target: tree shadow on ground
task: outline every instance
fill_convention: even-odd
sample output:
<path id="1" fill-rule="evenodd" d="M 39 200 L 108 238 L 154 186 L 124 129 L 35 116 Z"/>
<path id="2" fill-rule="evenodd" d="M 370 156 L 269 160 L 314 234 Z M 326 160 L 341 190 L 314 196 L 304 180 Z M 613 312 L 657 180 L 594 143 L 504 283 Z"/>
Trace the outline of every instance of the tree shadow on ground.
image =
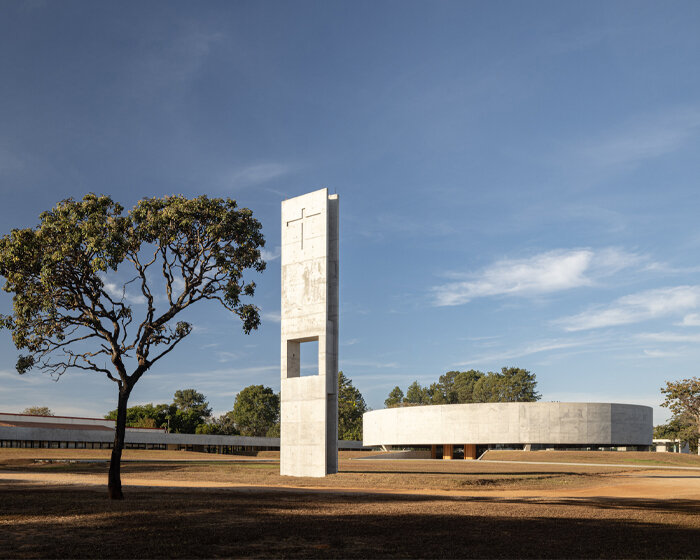
<path id="1" fill-rule="evenodd" d="M 126 501 L 108 501 L 106 493 L 74 488 L 5 484 L 0 485 L 0 527 L 1 557 L 92 558 L 163 557 L 376 557 L 585 558 L 674 558 L 699 556 L 694 544 L 700 537 L 697 502 L 685 500 L 517 499 L 475 498 L 463 499 L 362 494 L 303 493 L 128 489 Z"/>

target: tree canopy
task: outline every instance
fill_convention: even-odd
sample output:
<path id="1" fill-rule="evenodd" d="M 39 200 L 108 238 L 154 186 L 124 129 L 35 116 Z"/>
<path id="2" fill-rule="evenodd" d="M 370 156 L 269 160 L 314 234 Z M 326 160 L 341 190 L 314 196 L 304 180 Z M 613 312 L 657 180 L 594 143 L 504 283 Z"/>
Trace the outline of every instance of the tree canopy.
<path id="1" fill-rule="evenodd" d="M 22 414 L 42 416 L 54 416 L 53 412 L 51 411 L 49 407 L 43 406 L 33 406 L 27 408 L 22 411 Z"/>
<path id="2" fill-rule="evenodd" d="M 278 396 L 271 388 L 260 385 L 252 385 L 243 389 L 237 394 L 232 412 L 232 417 L 236 427 L 240 434 L 246 436 L 266 436 L 279 420 L 280 401 Z"/>
<path id="3" fill-rule="evenodd" d="M 236 397 L 233 409 L 217 418 L 199 426 L 197 433 L 255 436 L 280 437 L 280 397 L 271 388 L 260 385 L 251 385 L 241 390 Z M 341 371 L 338 376 L 338 438 L 346 440 L 362 440 L 362 416 L 367 410 L 367 406 L 362 395 L 349 378 Z"/>
<path id="4" fill-rule="evenodd" d="M 385 406 L 388 408 L 398 406 L 402 403 L 404 398 L 404 394 L 400 387 L 396 386 L 390 392 L 385 402 Z"/>
<path id="5" fill-rule="evenodd" d="M 677 436 L 671 439 L 680 439 L 688 442 L 692 451 L 697 452 L 700 429 L 700 378 L 694 377 L 676 381 L 667 381 L 666 386 L 661 388 L 661 392 L 665 395 L 665 401 L 660 405 L 670 409 L 673 414 L 672 420 L 666 427 L 667 433 L 674 432 Z"/>
<path id="6" fill-rule="evenodd" d="M 352 382 L 341 370 L 338 375 L 338 438 L 341 440 L 362 440 L 363 420 L 363 415 L 367 410 L 367 406 L 361 392 L 353 386 Z"/>
<path id="7" fill-rule="evenodd" d="M 403 402 L 409 404 L 425 404 L 424 401 L 426 396 L 418 381 L 415 381 L 408 386 Z"/>
<path id="8" fill-rule="evenodd" d="M 126 421 L 128 427 L 162 428 L 174 433 L 183 433 L 194 434 L 211 420 L 211 410 L 205 396 L 192 389 L 176 390 L 172 404 L 153 404 L 139 405 L 127 408 Z M 118 415 L 118 410 L 114 409 L 108 413 L 104 418 L 116 420 Z"/>
<path id="9" fill-rule="evenodd" d="M 450 371 L 439 377 L 439 380 L 426 387 L 422 387 L 418 381 L 411 382 L 404 397 L 403 391 L 398 386 L 393 389 L 384 403 L 388 407 L 434 404 L 448 404 L 490 402 L 530 402 L 539 400 L 541 396 L 536 390 L 536 376 L 527 370 L 514 367 L 503 367 L 500 372 L 492 372 L 484 373 L 477 370 L 459 371 Z"/>
<path id="10" fill-rule="evenodd" d="M 37 228 L 16 229 L 0 239 L 0 273 L 6 280 L 2 290 L 13 294 L 13 313 L 0 318 L 0 326 L 10 329 L 15 346 L 22 352 L 16 366 L 20 375 L 35 367 L 57 377 L 69 370 L 84 370 L 103 374 L 118 386 L 118 413 L 109 479 L 110 497 L 123 498 L 119 472 L 129 394 L 142 375 L 179 345 L 192 331 L 192 324 L 180 319 L 181 313 L 199 301 L 215 301 L 240 318 L 245 334 L 259 327 L 259 310 L 243 298 L 255 295 L 255 283 L 244 279 L 245 270 L 261 271 L 266 267 L 260 252 L 264 244 L 260 224 L 247 208 L 238 208 L 235 200 L 203 197 L 188 199 L 179 195 L 140 200 L 125 216 L 123 207 L 107 196 L 88 194 L 79 201 L 68 199 L 41 215 Z M 139 291 L 139 304 L 127 298 L 127 288 Z M 111 288 L 118 279 L 120 288 Z"/>

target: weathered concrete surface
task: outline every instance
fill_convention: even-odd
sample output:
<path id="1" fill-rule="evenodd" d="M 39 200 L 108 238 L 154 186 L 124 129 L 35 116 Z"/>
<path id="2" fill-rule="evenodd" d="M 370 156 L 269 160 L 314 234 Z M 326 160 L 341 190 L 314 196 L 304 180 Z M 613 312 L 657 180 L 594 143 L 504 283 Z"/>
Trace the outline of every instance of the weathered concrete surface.
<path id="1" fill-rule="evenodd" d="M 321 477 L 338 471 L 337 440 L 338 305 L 338 275 L 339 257 L 338 234 L 338 195 L 328 195 L 327 189 L 323 189 L 282 202 L 281 283 L 281 425 L 280 470 L 282 475 Z M 318 340 L 318 371 L 313 376 L 301 376 L 301 344 Z"/>
<path id="2" fill-rule="evenodd" d="M 581 444 L 616 445 L 652 445 L 652 408 L 646 406 L 611 403 L 536 403 L 484 403 L 420 406 L 384 409 L 365 413 L 363 419 L 363 443 L 369 446 L 390 445 L 471 444 Z"/>

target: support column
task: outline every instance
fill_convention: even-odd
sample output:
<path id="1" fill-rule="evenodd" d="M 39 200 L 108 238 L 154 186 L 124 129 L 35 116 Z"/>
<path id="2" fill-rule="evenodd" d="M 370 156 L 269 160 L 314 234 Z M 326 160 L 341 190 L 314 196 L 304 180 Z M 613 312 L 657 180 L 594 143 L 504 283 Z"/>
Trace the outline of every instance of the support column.
<path id="1" fill-rule="evenodd" d="M 453 459 L 453 455 L 454 445 L 452 444 L 444 444 L 443 447 L 443 459 L 446 460 L 451 460 Z"/>
<path id="2" fill-rule="evenodd" d="M 476 445 L 474 444 L 465 444 L 464 447 L 464 459 L 467 460 L 475 460 L 477 457 Z"/>
<path id="3" fill-rule="evenodd" d="M 437 457 L 437 445 L 431 445 L 431 459 L 436 459 Z"/>

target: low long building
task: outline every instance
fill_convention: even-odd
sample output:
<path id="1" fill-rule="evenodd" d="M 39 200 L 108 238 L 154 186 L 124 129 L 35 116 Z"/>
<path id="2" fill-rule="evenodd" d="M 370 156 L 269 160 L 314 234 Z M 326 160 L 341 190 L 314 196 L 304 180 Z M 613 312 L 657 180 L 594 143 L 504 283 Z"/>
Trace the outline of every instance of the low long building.
<path id="1" fill-rule="evenodd" d="M 107 419 L 54 416 L 40 416 L 17 414 L 0 413 L 0 447 L 31 448 L 72 448 L 109 449 L 113 446 L 115 422 Z M 162 429 L 138 428 L 127 428 L 125 436 L 125 448 L 130 449 L 159 449 L 199 451 L 218 453 L 250 452 L 264 450 L 279 450 L 280 438 L 168 433 Z M 340 440 L 338 449 L 363 449 L 362 442 Z"/>
<path id="2" fill-rule="evenodd" d="M 525 403 L 485 403 L 415 406 L 391 408 L 366 412 L 363 418 L 363 443 L 368 446 L 407 446 L 411 447 L 430 446 L 435 457 L 441 445 L 444 458 L 451 458 L 456 447 L 464 447 L 464 458 L 475 458 L 480 448 L 504 447 L 533 449 L 542 448 L 646 448 L 652 444 L 653 419 L 651 407 L 631 404 L 598 403 L 529 402 Z"/>

